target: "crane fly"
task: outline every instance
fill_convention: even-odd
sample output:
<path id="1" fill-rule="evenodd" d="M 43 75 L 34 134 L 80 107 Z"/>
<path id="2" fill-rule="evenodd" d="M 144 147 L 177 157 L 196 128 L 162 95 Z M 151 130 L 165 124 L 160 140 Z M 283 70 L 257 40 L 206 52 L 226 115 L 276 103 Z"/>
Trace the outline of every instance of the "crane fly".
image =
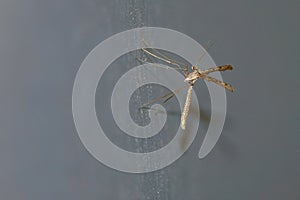
<path id="1" fill-rule="evenodd" d="M 208 75 L 213 72 L 231 70 L 233 69 L 232 65 L 228 64 L 215 67 L 204 70 L 199 69 L 196 64 L 191 66 L 191 72 L 188 68 L 188 65 L 171 59 L 157 50 L 157 49 L 146 47 L 148 48 L 142 48 L 142 51 L 149 55 L 153 57 L 176 67 L 171 68 L 181 70 L 184 74 L 185 78 L 184 82 L 188 83 L 188 84 L 169 93 L 160 97 L 154 99 L 147 103 L 142 105 L 140 108 L 145 108 L 150 109 L 145 106 L 155 102 L 164 99 L 163 103 L 165 103 L 173 97 L 177 93 L 181 90 L 188 87 L 188 89 L 185 103 L 184 108 L 181 115 L 180 127 L 184 130 L 186 129 L 186 121 L 188 114 L 191 102 L 191 96 L 193 87 L 195 83 L 198 79 L 201 79 L 212 82 L 232 92 L 234 91 L 233 87 L 229 84 L 212 77 Z M 206 50 L 198 59 L 197 64 L 203 58 L 206 52 Z M 158 67 L 166 68 L 165 64 Z M 150 63 L 146 61 L 139 59 L 142 62 Z M 152 49 L 152 51 L 147 50 Z M 153 62 L 149 64 L 154 64 Z M 181 66 L 185 65 L 185 67 Z"/>

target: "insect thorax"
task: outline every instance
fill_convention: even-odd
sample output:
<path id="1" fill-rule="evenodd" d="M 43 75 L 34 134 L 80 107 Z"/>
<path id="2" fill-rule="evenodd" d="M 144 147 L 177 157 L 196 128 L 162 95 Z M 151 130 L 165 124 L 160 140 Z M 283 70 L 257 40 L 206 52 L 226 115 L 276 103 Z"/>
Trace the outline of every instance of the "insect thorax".
<path id="1" fill-rule="evenodd" d="M 201 74 L 199 73 L 198 68 L 197 68 L 193 66 L 192 69 L 193 71 L 187 75 L 186 79 L 185 77 L 185 82 L 187 82 L 191 84 L 194 84 L 196 80 L 200 78 Z"/>

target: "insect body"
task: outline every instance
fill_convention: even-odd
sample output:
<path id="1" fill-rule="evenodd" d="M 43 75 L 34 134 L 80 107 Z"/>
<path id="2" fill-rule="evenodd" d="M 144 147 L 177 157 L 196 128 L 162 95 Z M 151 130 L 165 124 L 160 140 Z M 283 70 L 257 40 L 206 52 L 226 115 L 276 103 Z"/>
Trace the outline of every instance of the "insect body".
<path id="1" fill-rule="evenodd" d="M 185 103 L 184 108 L 181 115 L 181 121 L 180 125 L 183 130 L 187 129 L 186 128 L 186 121 L 188 114 L 191 101 L 191 96 L 193 87 L 195 83 L 198 79 L 202 79 L 208 81 L 213 82 L 222 87 L 232 92 L 234 91 L 233 87 L 229 84 L 209 76 L 210 73 L 218 71 L 232 70 L 233 69 L 232 65 L 228 64 L 229 65 L 223 65 L 212 68 L 207 69 L 205 70 L 201 70 L 195 65 L 191 66 L 192 71 L 190 72 L 189 73 L 188 66 L 187 64 L 186 67 L 182 67 L 182 63 L 177 62 L 172 60 L 155 49 L 152 49 L 156 54 L 147 50 L 147 49 L 143 48 L 142 50 L 149 55 L 165 62 L 172 65 L 176 66 L 175 70 L 176 69 L 179 69 L 185 73 L 185 78 L 184 82 L 188 83 L 189 87 Z M 162 98 L 166 98 L 163 103 L 164 103 L 170 99 L 176 94 L 174 93 L 179 91 L 180 90 L 176 90 L 171 93 L 163 96 L 160 98 L 155 99 L 155 101 L 160 99 Z M 200 57 L 201 59 L 204 55 L 204 54 Z"/>
<path id="2" fill-rule="evenodd" d="M 203 71 L 196 67 L 197 66 L 192 66 L 192 72 L 190 73 L 186 72 L 186 77 L 184 81 L 185 82 L 189 83 L 190 85 L 187 95 L 185 104 L 181 117 L 181 124 L 180 124 L 182 129 L 185 130 L 186 126 L 186 120 L 188 113 L 191 99 L 192 89 L 193 86 L 197 80 L 201 78 L 208 81 L 211 81 L 227 89 L 232 92 L 234 91 L 232 86 L 229 84 L 216 79 L 207 75 L 208 74 L 212 72 L 219 71 L 231 70 L 233 69 L 231 65 L 222 65 L 224 66 L 219 66 L 214 68 L 210 68 L 206 70 Z"/>
<path id="3" fill-rule="evenodd" d="M 229 84 L 218 80 L 212 77 L 208 76 L 208 74 L 212 72 L 219 71 L 231 70 L 233 69 L 232 65 L 223 65 L 214 68 L 210 68 L 206 70 L 201 70 L 195 66 L 192 66 L 192 72 L 190 73 L 186 72 L 186 77 L 184 81 L 190 84 L 190 85 L 194 85 L 195 82 L 200 78 L 205 79 L 203 80 L 211 81 L 227 89 L 232 92 L 234 91 L 233 87 Z"/>

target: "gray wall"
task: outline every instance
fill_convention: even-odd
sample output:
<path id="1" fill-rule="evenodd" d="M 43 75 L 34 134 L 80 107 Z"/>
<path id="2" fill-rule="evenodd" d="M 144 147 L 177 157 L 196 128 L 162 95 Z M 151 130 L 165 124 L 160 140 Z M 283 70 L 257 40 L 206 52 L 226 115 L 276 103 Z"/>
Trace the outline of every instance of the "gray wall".
<path id="1" fill-rule="evenodd" d="M 50 0 L 46 1 L 30 0 L 0 0 L 0 160 L 0 199 L 11 200 L 65 199 L 237 199 L 300 199 L 299 185 L 300 167 L 299 152 L 300 129 L 299 122 L 299 89 L 300 59 L 298 46 L 300 33 L 299 24 L 300 2 L 296 0 L 278 1 L 279 0 L 253 1 L 223 0 L 201 1 L 194 0 L 182 1 L 148 1 L 84 0 Z M 223 74 L 223 79 L 232 84 L 236 89 L 235 93 L 227 95 L 228 105 L 227 119 L 221 138 L 209 156 L 201 161 L 196 157 L 204 135 L 199 134 L 190 148 L 182 157 L 170 166 L 162 170 L 146 174 L 127 174 L 110 169 L 93 158 L 83 146 L 76 132 L 72 116 L 71 103 L 72 88 L 76 73 L 85 56 L 100 42 L 114 34 L 137 26 L 156 26 L 169 28 L 185 33 L 202 44 L 212 39 L 216 44 L 208 51 L 217 64 L 232 63 L 235 67 L 233 71 Z M 204 85 L 198 87 L 203 89 L 203 105 L 210 105 Z M 210 109 L 204 106 L 203 110 L 209 114 Z M 208 125 L 201 122 L 204 128 Z"/>

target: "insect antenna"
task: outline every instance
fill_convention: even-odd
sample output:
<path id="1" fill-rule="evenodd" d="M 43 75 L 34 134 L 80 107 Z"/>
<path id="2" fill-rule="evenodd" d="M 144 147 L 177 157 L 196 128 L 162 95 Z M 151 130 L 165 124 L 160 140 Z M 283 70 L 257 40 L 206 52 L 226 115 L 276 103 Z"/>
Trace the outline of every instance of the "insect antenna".
<path id="1" fill-rule="evenodd" d="M 195 62 L 195 66 L 199 66 L 197 65 L 200 64 L 200 63 L 203 58 L 207 53 L 207 51 L 215 44 L 211 41 L 208 41 L 204 49 L 204 53 L 203 51 L 202 54 L 201 53 L 196 63 Z"/>

